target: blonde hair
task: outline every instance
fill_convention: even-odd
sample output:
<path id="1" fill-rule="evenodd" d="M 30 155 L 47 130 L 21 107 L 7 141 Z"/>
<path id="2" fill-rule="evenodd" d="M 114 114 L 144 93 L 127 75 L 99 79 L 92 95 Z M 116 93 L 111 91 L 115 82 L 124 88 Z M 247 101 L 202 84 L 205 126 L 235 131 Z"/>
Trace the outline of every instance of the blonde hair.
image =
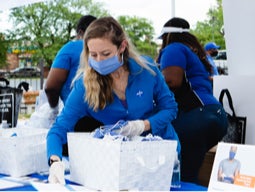
<path id="1" fill-rule="evenodd" d="M 84 48 L 81 55 L 81 61 L 80 66 L 74 79 L 75 80 L 80 77 L 81 74 L 84 73 L 84 85 L 86 89 L 85 100 L 91 108 L 95 111 L 104 109 L 107 105 L 113 101 L 113 94 L 112 89 L 113 80 L 111 76 L 107 75 L 103 76 L 96 72 L 88 63 L 89 54 L 89 50 L 86 41 L 87 43 L 90 39 L 99 38 L 107 38 L 115 45 L 119 48 L 122 42 L 125 40 L 129 43 L 123 53 L 123 58 L 124 62 L 123 67 L 129 71 L 127 63 L 129 58 L 133 58 L 141 67 L 141 72 L 144 68 L 148 70 L 155 76 L 155 72 L 147 65 L 152 63 L 147 62 L 145 59 L 141 58 L 134 46 L 132 44 L 120 25 L 113 17 L 102 17 L 92 22 L 87 29 L 84 36 Z"/>

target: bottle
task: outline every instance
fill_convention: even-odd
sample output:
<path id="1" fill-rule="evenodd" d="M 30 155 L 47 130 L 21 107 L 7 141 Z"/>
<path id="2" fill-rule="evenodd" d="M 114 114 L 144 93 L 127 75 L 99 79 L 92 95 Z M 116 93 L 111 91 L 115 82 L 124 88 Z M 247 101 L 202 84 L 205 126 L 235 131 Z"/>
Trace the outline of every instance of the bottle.
<path id="1" fill-rule="evenodd" d="M 7 120 L 2 120 L 2 128 L 9 128 L 9 126 L 7 122 Z"/>
<path id="2" fill-rule="evenodd" d="M 181 187 L 180 174 L 180 162 L 178 158 L 178 154 L 176 151 L 176 155 L 174 163 L 172 178 L 171 185 L 172 188 L 179 188 Z"/>

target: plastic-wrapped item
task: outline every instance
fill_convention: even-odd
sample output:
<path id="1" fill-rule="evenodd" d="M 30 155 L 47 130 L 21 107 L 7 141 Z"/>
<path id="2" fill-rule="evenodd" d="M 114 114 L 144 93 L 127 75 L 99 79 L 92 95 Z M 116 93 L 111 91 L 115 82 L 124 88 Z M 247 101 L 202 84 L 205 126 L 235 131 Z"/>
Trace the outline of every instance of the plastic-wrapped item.
<path id="1" fill-rule="evenodd" d="M 52 107 L 51 109 L 48 103 L 44 103 L 36 110 L 32 114 L 30 118 L 26 124 L 26 126 L 33 128 L 44 128 L 48 129 L 50 128 L 52 124 L 55 120 L 59 112 L 58 108 L 53 109 Z"/>
<path id="2" fill-rule="evenodd" d="M 45 93 L 44 90 L 41 90 L 37 99 L 35 110 L 32 114 L 30 118 L 26 123 L 27 128 L 28 127 L 37 128 L 44 128 L 49 129 L 54 122 L 58 114 L 59 114 L 63 107 L 63 103 L 60 99 L 59 101 L 59 105 L 57 107 L 53 108 L 51 108 L 49 104 Z"/>
<path id="3" fill-rule="evenodd" d="M 48 167 L 46 151 L 46 137 L 48 130 L 46 129 L 19 128 L 18 128 L 14 128 L 10 129 L 0 129 L 0 147 L 0 164 L 0 173 L 16 177 L 24 176 L 29 174 L 43 172 L 48 171 Z"/>

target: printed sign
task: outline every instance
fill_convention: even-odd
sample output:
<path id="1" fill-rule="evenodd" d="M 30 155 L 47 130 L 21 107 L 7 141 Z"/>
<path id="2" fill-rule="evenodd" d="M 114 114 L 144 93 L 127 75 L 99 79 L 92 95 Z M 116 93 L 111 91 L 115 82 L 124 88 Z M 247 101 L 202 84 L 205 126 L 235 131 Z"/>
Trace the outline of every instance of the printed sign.
<path id="1" fill-rule="evenodd" d="M 230 143 L 224 143 L 222 142 L 218 144 L 211 175 L 208 190 L 209 191 L 255 191 L 255 163 L 254 165 L 255 159 L 255 155 L 251 155 L 255 153 L 255 146 L 251 145 L 238 144 Z"/>
<path id="2" fill-rule="evenodd" d="M 11 128 L 14 123 L 14 97 L 12 93 L 7 93 L 5 94 L 0 94 L 0 113 L 1 119 L 0 117 L 0 122 L 2 122 L 2 120 L 7 120 L 8 125 L 9 123 L 9 128 L 10 126 Z"/>

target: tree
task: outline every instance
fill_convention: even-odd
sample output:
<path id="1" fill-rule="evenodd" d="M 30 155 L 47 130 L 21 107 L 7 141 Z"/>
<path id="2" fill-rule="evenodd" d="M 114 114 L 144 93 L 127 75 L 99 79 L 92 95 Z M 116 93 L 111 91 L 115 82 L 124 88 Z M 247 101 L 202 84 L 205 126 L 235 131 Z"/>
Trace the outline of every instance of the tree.
<path id="1" fill-rule="evenodd" d="M 93 3 L 92 0 L 56 0 L 54 1 L 49 1 L 42 3 L 37 3 L 30 5 L 13 9 L 11 12 L 10 17 L 14 22 L 15 26 L 14 30 L 10 31 L 8 38 L 12 41 L 12 45 L 20 47 L 26 47 L 32 45 L 36 48 L 36 52 L 33 56 L 37 61 L 39 58 L 43 58 L 46 64 L 46 65 L 50 66 L 58 50 L 68 41 L 72 38 L 72 35 L 77 23 L 76 23 L 79 18 L 83 15 L 87 14 L 91 14 L 99 17 L 107 14 L 106 10 L 102 9 L 102 3 Z"/>
<path id="2" fill-rule="evenodd" d="M 195 29 L 192 31 L 194 35 L 198 36 L 197 37 L 203 45 L 210 41 L 212 41 L 221 46 L 222 49 L 226 48 L 225 47 L 225 42 L 223 28 L 223 17 L 222 0 L 216 0 L 217 2 L 217 6 L 215 7 L 210 8 L 207 14 L 209 19 L 202 22 L 197 22 Z"/>
<path id="3" fill-rule="evenodd" d="M 5 39 L 15 48 L 31 51 L 36 51 L 33 55 L 33 60 L 37 61 L 42 58 L 44 59 L 46 65 L 50 66 L 58 50 L 68 41 L 72 38 L 74 29 L 77 21 L 81 15 L 90 14 L 100 17 L 109 15 L 107 11 L 103 8 L 105 4 L 99 3 L 93 3 L 92 0 L 49 0 L 43 3 L 38 3 L 13 9 L 10 16 L 15 25 L 14 29 L 5 35 Z M 155 58 L 157 54 L 157 43 L 153 40 L 154 30 L 151 22 L 145 18 L 125 16 L 118 16 L 118 20 L 125 30 L 133 43 L 138 50 L 142 54 L 148 55 Z M 222 34 L 223 18 L 221 0 L 217 0 L 217 7 L 210 9 L 208 13 L 209 20 L 198 22 L 192 31 L 204 45 L 209 41 L 214 41 L 223 48 L 225 48 L 225 42 L 223 32 Z M 0 45 L 0 50 L 2 50 L 2 42 Z M 4 60 L 0 57 L 0 63 Z"/>
<path id="4" fill-rule="evenodd" d="M 141 18 L 134 16 L 135 17 L 125 16 L 119 16 L 118 19 L 119 22 L 122 26 L 128 35 L 134 45 L 141 54 L 147 55 L 152 57 L 155 58 L 157 53 L 157 44 L 153 41 L 154 29 L 152 26 L 152 23 L 145 18 Z"/>
<path id="5" fill-rule="evenodd" d="M 6 61 L 6 55 L 8 47 L 6 40 L 5 42 L 5 38 L 4 34 L 0 33 L 0 68 L 2 68 L 8 65 Z"/>

